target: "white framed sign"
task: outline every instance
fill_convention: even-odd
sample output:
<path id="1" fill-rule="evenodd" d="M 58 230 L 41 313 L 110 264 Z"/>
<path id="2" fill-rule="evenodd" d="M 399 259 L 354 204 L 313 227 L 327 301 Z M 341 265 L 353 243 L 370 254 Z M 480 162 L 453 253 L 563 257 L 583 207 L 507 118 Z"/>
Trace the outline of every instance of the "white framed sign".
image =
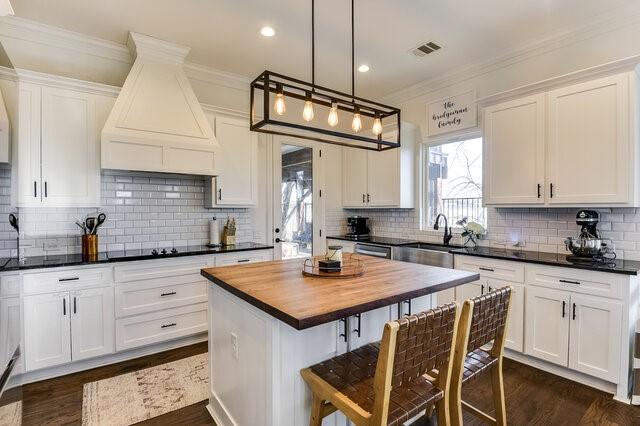
<path id="1" fill-rule="evenodd" d="M 477 110 L 475 90 L 451 97 L 427 104 L 428 137 L 431 137 L 446 133 L 457 131 L 477 126 Z"/>

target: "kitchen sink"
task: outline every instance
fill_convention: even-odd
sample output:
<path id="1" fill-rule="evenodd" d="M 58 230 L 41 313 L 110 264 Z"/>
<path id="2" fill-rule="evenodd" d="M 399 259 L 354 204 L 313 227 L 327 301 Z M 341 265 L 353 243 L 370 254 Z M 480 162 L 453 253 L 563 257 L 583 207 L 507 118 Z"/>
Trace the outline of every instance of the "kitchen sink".
<path id="1" fill-rule="evenodd" d="M 402 261 L 413 263 L 450 268 L 454 268 L 454 255 L 448 252 L 461 246 L 439 244 L 435 243 L 414 243 L 393 248 L 392 259 Z"/>

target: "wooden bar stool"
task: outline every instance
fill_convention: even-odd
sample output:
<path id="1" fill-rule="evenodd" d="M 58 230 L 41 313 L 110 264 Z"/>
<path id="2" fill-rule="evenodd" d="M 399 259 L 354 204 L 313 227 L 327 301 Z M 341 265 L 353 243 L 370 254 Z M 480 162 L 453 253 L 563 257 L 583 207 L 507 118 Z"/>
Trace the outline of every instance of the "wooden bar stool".
<path id="1" fill-rule="evenodd" d="M 454 355 L 454 362 L 450 388 L 451 392 L 450 403 L 452 424 L 461 425 L 463 421 L 462 409 L 463 407 L 478 417 L 492 424 L 506 425 L 506 417 L 502 365 L 506 332 L 512 288 L 505 287 L 477 297 L 464 302 L 460 317 Z M 496 418 L 490 416 L 462 400 L 461 393 L 463 384 L 487 372 L 491 372 L 494 405 Z M 484 349 L 490 342 L 493 342 L 490 348 Z"/>
<path id="2" fill-rule="evenodd" d="M 452 303 L 422 313 L 385 323 L 381 344 L 370 344 L 302 370 L 301 374 L 313 392 L 310 425 L 315 426 L 321 425 L 322 419 L 336 410 L 341 410 L 355 425 L 400 425 L 416 416 L 426 409 L 429 414 L 436 407 L 439 426 L 449 426 L 449 386 L 453 356 L 452 351 L 457 329 L 457 303 Z"/>

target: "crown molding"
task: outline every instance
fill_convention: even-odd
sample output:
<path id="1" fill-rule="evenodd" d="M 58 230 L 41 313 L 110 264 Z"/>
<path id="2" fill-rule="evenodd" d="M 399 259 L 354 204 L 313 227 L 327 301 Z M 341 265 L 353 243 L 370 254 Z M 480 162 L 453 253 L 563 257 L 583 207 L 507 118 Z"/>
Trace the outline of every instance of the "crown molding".
<path id="1" fill-rule="evenodd" d="M 479 107 L 483 107 L 491 104 L 525 96 L 535 93 L 567 85 L 618 73 L 633 71 L 640 74 L 640 54 L 615 61 L 569 73 L 512 89 L 487 96 L 476 100 Z"/>
<path id="2" fill-rule="evenodd" d="M 131 54 L 125 45 L 84 35 L 79 33 L 48 25 L 26 19 L 13 16 L 9 16 L 0 18 L 0 36 L 2 36 L 62 49 L 68 50 L 130 64 L 132 61 Z"/>
<path id="3" fill-rule="evenodd" d="M 146 35 L 129 31 L 128 38 L 126 44 L 130 52 L 132 57 L 136 58 L 139 56 L 152 56 L 180 64 L 184 63 L 186 57 L 191 49 L 188 47 L 179 45 Z"/>
<path id="4" fill-rule="evenodd" d="M 132 65 L 134 56 L 127 45 L 92 37 L 79 33 L 44 24 L 34 21 L 22 18 L 8 16 L 0 18 L 0 37 L 5 37 L 17 39 L 50 47 L 68 50 Z M 183 67 L 188 78 L 220 86 L 248 92 L 251 79 L 247 77 L 222 71 L 191 62 L 185 60 Z M 153 43 L 157 47 L 163 46 L 168 47 L 170 53 L 176 46 L 178 50 L 187 48 L 140 34 L 135 35 L 141 42 L 150 41 L 145 45 L 149 46 Z"/>
<path id="5" fill-rule="evenodd" d="M 599 36 L 633 25 L 640 25 L 640 8 L 635 4 L 628 7 L 623 7 L 598 17 L 590 22 L 568 29 L 553 33 L 535 41 L 513 49 L 497 57 L 472 63 L 465 66 L 457 72 L 449 73 L 444 77 L 434 77 L 381 97 L 385 103 L 397 104 L 417 98 L 472 79 L 551 52 L 576 43 L 582 41 Z"/>
<path id="6" fill-rule="evenodd" d="M 48 74 L 30 70 L 15 68 L 0 67 L 0 79 L 5 80 L 30 83 L 44 85 L 57 88 L 75 90 L 104 96 L 117 97 L 120 91 L 119 87 L 113 86 L 87 81 L 60 76 Z"/>
<path id="7" fill-rule="evenodd" d="M 183 67 L 186 74 L 189 79 L 196 80 L 216 85 L 230 88 L 247 92 L 248 94 L 251 79 L 247 77 L 214 69 L 190 62 L 186 62 Z"/>

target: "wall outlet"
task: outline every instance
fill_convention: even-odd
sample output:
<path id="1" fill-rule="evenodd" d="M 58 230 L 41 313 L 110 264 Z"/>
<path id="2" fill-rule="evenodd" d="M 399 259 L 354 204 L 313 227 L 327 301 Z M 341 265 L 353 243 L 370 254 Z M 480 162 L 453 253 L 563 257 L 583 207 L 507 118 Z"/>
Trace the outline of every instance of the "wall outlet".
<path id="1" fill-rule="evenodd" d="M 232 355 L 234 359 L 238 360 L 239 358 L 238 340 L 238 336 L 235 333 L 231 333 L 231 341 Z"/>

